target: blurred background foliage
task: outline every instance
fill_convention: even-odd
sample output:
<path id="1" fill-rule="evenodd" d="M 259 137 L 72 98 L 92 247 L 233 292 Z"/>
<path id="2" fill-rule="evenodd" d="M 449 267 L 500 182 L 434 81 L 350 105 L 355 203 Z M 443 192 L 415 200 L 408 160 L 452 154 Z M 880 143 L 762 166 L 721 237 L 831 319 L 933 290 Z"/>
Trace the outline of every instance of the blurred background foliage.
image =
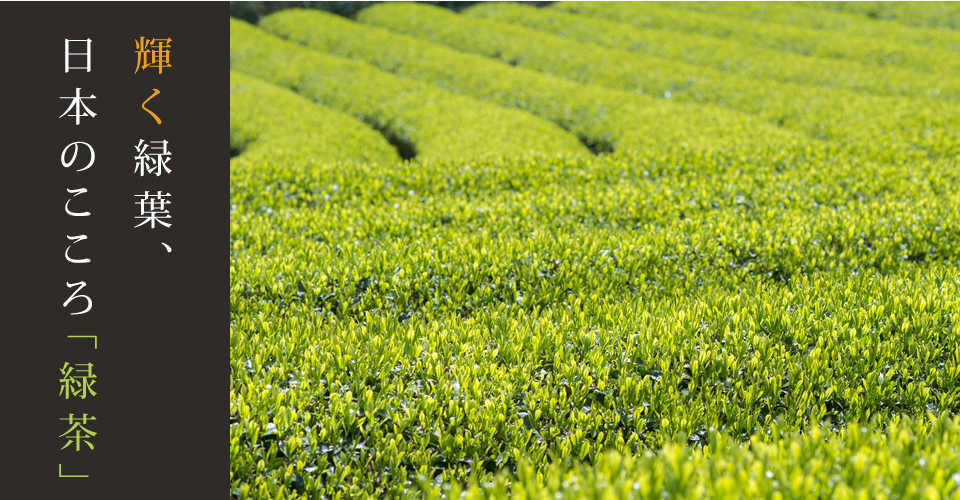
<path id="1" fill-rule="evenodd" d="M 267 2 L 259 1 L 230 1 L 230 16 L 255 24 L 264 16 L 277 11 L 292 8 L 309 8 L 327 11 L 346 17 L 352 17 L 360 10 L 378 2 L 370 1 L 271 1 Z M 482 2 L 470 1 L 428 1 L 420 2 L 438 6 L 458 12 L 467 7 Z M 538 6 L 544 6 L 554 2 L 546 1 L 522 1 L 516 3 L 528 4 Z"/>

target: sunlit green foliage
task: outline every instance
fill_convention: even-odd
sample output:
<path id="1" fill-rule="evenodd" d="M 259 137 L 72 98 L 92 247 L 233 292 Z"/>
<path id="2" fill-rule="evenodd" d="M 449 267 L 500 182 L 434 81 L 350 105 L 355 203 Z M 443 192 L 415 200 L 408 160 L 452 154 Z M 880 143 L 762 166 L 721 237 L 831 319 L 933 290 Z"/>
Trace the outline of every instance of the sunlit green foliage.
<path id="1" fill-rule="evenodd" d="M 938 99 L 913 99 L 747 79 L 666 59 L 660 74 L 653 63 L 631 66 L 635 81 L 691 81 L 668 100 L 643 95 L 609 68 L 648 56 L 414 5 L 380 6 L 361 11 L 360 20 L 391 26 L 460 50 L 319 13 L 292 11 L 266 16 L 262 27 L 290 38 L 285 42 L 257 28 L 231 20 L 231 68 L 259 76 L 231 73 L 231 161 L 230 260 L 230 491 L 233 499 L 433 498 L 960 499 L 960 175 L 954 119 Z M 495 6 L 471 8 L 472 15 L 510 13 L 511 21 L 565 17 Z M 764 103 L 751 111 L 737 93 L 740 84 Z M 778 130 L 767 107 L 790 116 Z M 418 153 L 412 160 L 397 160 L 405 143 Z M 576 139 L 584 142 L 611 153 L 592 156 Z"/>
<path id="2" fill-rule="evenodd" d="M 860 165 L 822 165 L 791 157 L 771 166 L 766 160 L 695 154 L 651 159 L 633 157 L 586 161 L 524 160 L 328 172 L 304 185 L 271 185 L 261 205 L 246 203 L 237 192 L 231 230 L 231 360 L 234 384 L 232 446 L 233 479 L 252 477 L 270 491 L 304 478 L 305 491 L 399 493 L 415 486 L 417 474 L 450 482 L 516 465 L 522 456 L 542 465 L 550 453 L 591 461 L 607 449 L 636 454 L 683 435 L 706 439 L 710 426 L 738 439 L 773 429 L 806 429 L 823 421 L 866 423 L 866 419 L 958 411 L 960 407 L 960 304 L 955 263 L 960 256 L 960 199 L 945 187 L 955 184 L 957 172 L 872 170 Z"/>
<path id="3" fill-rule="evenodd" d="M 911 44 L 918 48 L 940 51 L 950 65 L 955 66 L 960 55 L 960 31 L 912 27 L 891 21 L 870 19 L 858 14 L 833 12 L 817 8 L 816 2 L 684 2 L 680 4 L 658 2 L 657 4 L 750 20 L 754 23 L 759 23 L 817 29 L 824 33 L 837 32 L 855 44 L 863 39 L 878 40 L 894 40 L 902 44 Z M 924 2 L 910 8 L 915 12 L 921 12 L 926 9 L 937 11 L 934 2 Z M 960 15 L 960 6 L 953 5 L 952 11 Z M 951 9 L 943 9 L 945 15 Z M 891 6 L 897 5 L 890 1 Z"/>
<path id="4" fill-rule="evenodd" d="M 396 150 L 377 131 L 348 115 L 313 102 L 289 90 L 242 73 L 230 71 L 230 137 L 232 154 L 240 154 L 230 163 L 232 203 L 248 204 L 269 195 L 270 185 L 296 184 L 315 177 L 319 171 L 351 165 L 347 171 L 353 171 L 367 164 L 392 165 L 401 159 Z"/>
<path id="5" fill-rule="evenodd" d="M 692 106 L 636 94 L 576 83 L 562 78 L 508 65 L 482 56 L 468 54 L 315 10 L 285 10 L 266 17 L 259 26 L 265 30 L 323 52 L 367 62 L 381 69 L 406 77 L 431 83 L 451 91 L 472 96 L 507 107 L 517 107 L 546 118 L 575 133 L 586 143 L 602 153 L 612 150 L 659 150 L 666 144 L 684 144 L 698 148 L 767 148 L 775 151 L 781 148 L 824 147 L 791 133 L 731 111 L 712 106 Z"/>
<path id="6" fill-rule="evenodd" d="M 649 499 L 675 498 L 686 499 L 716 498 L 731 499 L 824 499 L 957 498 L 960 494 L 960 473 L 949 473 L 960 469 L 960 435 L 957 420 L 944 419 L 918 432 L 910 422 L 893 425 L 886 434 L 852 425 L 848 427 L 844 438 L 837 436 L 827 438 L 816 428 L 803 436 L 791 436 L 770 444 L 755 439 L 749 447 L 734 447 L 720 435 L 704 451 L 694 451 L 683 445 L 671 444 L 656 456 L 648 453 L 631 461 L 613 453 L 599 458 L 595 465 L 555 463 L 541 479 L 526 462 L 517 468 L 520 481 L 510 484 L 505 477 L 483 484 L 473 480 L 465 492 L 458 485 L 441 491 L 431 491 L 430 499 L 439 499 L 441 492 L 448 498 L 480 499 L 515 498 L 552 500 L 568 498 Z M 918 439 L 931 443 L 931 448 L 921 449 L 914 445 Z"/>
<path id="7" fill-rule="evenodd" d="M 279 39 L 242 21 L 231 19 L 231 69 L 252 74 L 271 82 L 291 89 L 318 102 L 349 113 L 381 130 L 419 158 L 471 158 L 494 151 L 501 154 L 518 154 L 533 151 L 572 155 L 590 153 L 576 138 L 556 125 L 524 112 L 501 108 L 388 74 L 365 64 L 321 54 Z"/>
<path id="8" fill-rule="evenodd" d="M 252 163 L 265 158 L 289 154 L 296 157 L 283 166 L 288 169 L 297 169 L 310 162 L 332 162 L 353 160 L 363 162 L 394 162 L 400 159 L 395 149 L 378 133 L 352 117 L 324 106 L 320 106 L 293 92 L 248 75 L 230 71 L 230 128 L 231 149 L 236 153 L 243 151 L 245 161 Z"/>
<path id="9" fill-rule="evenodd" d="M 718 15 L 661 5 L 633 2 L 559 2 L 553 7 L 561 10 L 624 22 L 643 28 L 654 28 L 689 33 L 695 33 L 723 39 L 735 40 L 766 48 L 803 55 L 844 59 L 879 66 L 896 66 L 930 72 L 936 74 L 955 74 L 960 68 L 960 60 L 951 57 L 956 53 L 945 53 L 934 48 L 909 43 L 894 36 L 878 37 L 852 37 L 841 32 L 820 30 L 790 25 L 743 22 Z"/>
<path id="10" fill-rule="evenodd" d="M 853 1 L 849 2 L 802 2 L 801 5 L 828 10 L 858 14 L 868 18 L 895 21 L 905 25 L 926 28 L 943 28 L 955 30 L 960 30 L 960 4 L 952 1 L 914 2 L 865 1 Z"/>
<path id="11" fill-rule="evenodd" d="M 852 92 L 757 80 L 677 61 L 565 39 L 529 28 L 462 16 L 437 7 L 411 3 L 385 3 L 372 6 L 358 13 L 358 20 L 447 45 L 464 51 L 483 55 L 572 80 L 687 102 L 717 104 L 755 115 L 770 123 L 800 131 L 816 139 L 832 141 L 852 149 L 862 149 L 870 158 L 893 162 L 905 156 L 944 155 L 952 158 L 960 154 L 960 113 L 955 103 L 928 99 L 908 99 L 864 95 Z M 614 10 L 618 6 L 603 2 L 602 6 Z"/>
<path id="12" fill-rule="evenodd" d="M 624 23 L 573 14 L 556 9 L 544 9 L 504 2 L 479 3 L 463 11 L 464 15 L 522 25 L 552 33 L 558 36 L 709 67 L 754 78 L 821 86 L 884 95 L 915 97 L 939 97 L 960 100 L 960 74 L 942 74 L 934 78 L 925 72 L 894 67 L 879 68 L 846 60 L 807 56 L 755 47 L 747 43 L 714 38 L 696 33 L 681 33 L 663 29 L 639 28 Z M 779 11 L 781 4 L 745 4 L 738 2 L 707 2 L 703 3 L 679 2 L 676 6 L 714 11 L 755 19 L 764 14 L 763 19 L 772 18 L 776 24 L 799 18 L 793 11 Z M 945 40 L 943 45 L 955 47 L 960 58 L 960 32 Z M 816 19 L 822 17 L 808 9 L 793 9 Z M 876 30 L 890 28 L 884 25 Z"/>

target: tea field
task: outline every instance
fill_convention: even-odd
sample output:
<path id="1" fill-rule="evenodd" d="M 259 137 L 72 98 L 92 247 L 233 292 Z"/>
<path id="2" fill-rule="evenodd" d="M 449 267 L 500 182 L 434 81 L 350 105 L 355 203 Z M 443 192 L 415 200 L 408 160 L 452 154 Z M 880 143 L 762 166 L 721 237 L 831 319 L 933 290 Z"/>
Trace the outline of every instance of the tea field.
<path id="1" fill-rule="evenodd" d="M 485 2 L 454 11 L 422 3 L 376 3 L 348 18 L 313 9 L 279 10 L 251 24 L 231 17 L 230 62 L 230 492 L 233 499 L 433 498 L 626 499 L 960 499 L 960 49 L 960 9 L 951 3 L 640 3 L 560 2 L 543 7 Z"/>

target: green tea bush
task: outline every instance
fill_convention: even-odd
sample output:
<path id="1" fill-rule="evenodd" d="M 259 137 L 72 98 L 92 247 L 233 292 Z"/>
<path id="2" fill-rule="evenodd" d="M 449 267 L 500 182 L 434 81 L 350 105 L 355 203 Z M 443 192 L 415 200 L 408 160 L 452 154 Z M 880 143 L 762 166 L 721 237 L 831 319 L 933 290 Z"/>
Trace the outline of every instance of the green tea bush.
<path id="1" fill-rule="evenodd" d="M 291 161 L 289 168 L 296 168 L 308 161 L 343 162 L 347 160 L 392 163 L 400 159 L 395 149 L 376 131 L 352 117 L 324 106 L 319 105 L 289 90 L 235 71 L 230 71 L 230 128 L 231 150 L 259 157 L 308 151 L 311 158 L 301 158 Z"/>
<path id="2" fill-rule="evenodd" d="M 666 61 L 659 77 L 652 62 L 636 63 L 619 84 L 614 67 L 646 56 L 563 39 L 543 32 L 411 6 L 373 6 L 359 18 L 402 28 L 474 55 L 365 25 L 300 11 L 268 15 L 263 26 L 297 42 L 286 42 L 244 23 L 231 22 L 231 149 L 230 232 L 230 493 L 232 499 L 475 498 L 959 499 L 960 488 L 960 169 L 951 114 L 933 100 L 884 97 L 752 79 L 742 85 L 767 107 L 798 113 L 788 121 L 808 135 L 775 128 L 764 108 L 747 115 L 715 104 L 746 107 L 730 74 Z M 628 80 L 672 81 L 692 67 L 687 97 L 658 99 L 639 94 Z M 575 137 L 615 145 L 609 154 L 591 156 Z M 401 162 L 397 146 L 411 144 L 418 154 Z M 832 132 L 817 135 L 814 120 Z"/>
<path id="3" fill-rule="evenodd" d="M 512 467 L 526 459 L 545 466 L 553 455 L 595 463 L 607 450 L 634 455 L 669 438 L 705 443 L 716 430 L 739 439 L 758 434 L 775 441 L 781 430 L 808 430 L 822 420 L 881 425 L 899 416 L 958 411 L 960 366 L 954 347 L 959 341 L 957 301 L 937 300 L 937 293 L 955 295 L 957 275 L 946 268 L 933 266 L 950 283 L 942 290 L 931 280 L 913 292 L 919 272 L 883 277 L 844 279 L 845 273 L 832 273 L 779 290 L 747 284 L 741 294 L 711 294 L 703 300 L 658 301 L 589 296 L 537 312 L 494 306 L 475 318 L 436 313 L 431 320 L 406 322 L 374 313 L 352 322 L 327 321 L 314 312 L 310 281 L 298 302 L 269 301 L 257 307 L 259 317 L 247 314 L 231 328 L 234 396 L 231 400 L 231 480 L 256 477 L 252 482 L 284 488 L 303 476 L 305 493 L 400 494 L 419 476 L 450 483 Z M 354 294 L 362 296 L 373 281 L 357 280 Z M 239 296 L 244 286 L 232 272 L 232 287 Z M 936 442 L 924 441 L 924 454 L 931 454 Z"/>
<path id="4" fill-rule="evenodd" d="M 837 436 L 826 437 L 816 428 L 804 436 L 794 435 L 769 445 L 757 439 L 747 447 L 732 446 L 720 434 L 704 451 L 694 451 L 684 445 L 670 444 L 658 455 L 646 454 L 631 460 L 615 452 L 602 456 L 594 465 L 562 463 L 553 464 L 541 478 L 526 461 L 518 467 L 519 481 L 511 482 L 505 475 L 484 484 L 473 480 L 467 488 L 458 487 L 428 489 L 427 498 L 463 498 L 467 499 L 516 498 L 553 500 L 562 498 L 660 499 L 664 497 L 682 499 L 720 498 L 724 499 L 889 498 L 956 498 L 960 492 L 960 474 L 949 472 L 960 469 L 960 433 L 957 419 L 932 422 L 932 430 L 916 431 L 914 423 L 906 422 L 893 425 L 886 434 L 850 425 L 843 439 Z M 913 444 L 918 438 L 933 443 L 932 448 L 920 450 Z"/>
<path id="5" fill-rule="evenodd" d="M 960 412 L 960 302 L 958 193 L 950 190 L 959 172 L 836 164 L 824 169 L 821 160 L 693 154 L 685 156 L 612 156 L 599 160 L 518 160 L 424 164 L 368 171 L 363 177 L 334 171 L 310 185 L 273 187 L 274 205 L 248 207 L 237 192 L 231 219 L 231 362 L 232 370 L 231 481 L 263 498 L 280 491 L 349 496 L 410 494 L 421 476 L 451 484 L 514 469 L 527 459 L 544 468 L 552 455 L 594 462 L 610 450 L 634 456 L 674 438 L 706 443 L 711 427 L 736 439 L 814 428 L 822 422 L 880 425 L 903 416 Z"/>
<path id="6" fill-rule="evenodd" d="M 925 2 L 921 3 L 911 2 L 860 1 L 850 2 L 803 2 L 802 4 L 810 7 L 841 12 L 848 12 L 864 16 L 868 18 L 894 21 L 910 26 L 925 28 L 940 28 L 956 30 L 960 30 L 960 7 L 954 2 Z"/>
<path id="7" fill-rule="evenodd" d="M 910 43 L 891 36 L 879 38 L 852 37 L 845 34 L 794 26 L 734 21 L 723 16 L 697 12 L 688 9 L 642 4 L 615 4 L 611 2 L 557 2 L 554 8 L 566 11 L 628 23 L 641 28 L 655 28 L 687 33 L 695 33 L 722 39 L 739 41 L 760 47 L 809 56 L 844 59 L 882 67 L 894 66 L 930 72 L 936 75 L 956 75 L 960 65 L 959 61 L 934 48 Z"/>
<path id="8" fill-rule="evenodd" d="M 411 3 L 382 3 L 370 7 L 358 13 L 358 20 L 400 32 L 411 34 L 464 51 L 483 55 L 576 81 L 688 102 L 718 104 L 756 115 L 771 123 L 803 132 L 814 138 L 842 144 L 845 148 L 862 149 L 867 156 L 882 161 L 892 161 L 929 154 L 955 158 L 960 152 L 960 114 L 953 103 L 871 96 L 836 90 L 821 89 L 793 84 L 760 81 L 666 59 L 567 40 L 529 28 L 461 16 L 439 8 Z"/>
<path id="9" fill-rule="evenodd" d="M 893 67 L 879 68 L 844 60 L 805 56 L 754 47 L 746 43 L 718 39 L 695 33 L 680 33 L 668 30 L 636 28 L 628 24 L 572 14 L 555 9 L 539 9 L 506 2 L 480 3 L 463 11 L 464 15 L 521 25 L 555 34 L 559 37 L 594 43 L 607 47 L 627 50 L 730 72 L 753 78 L 812 85 L 884 95 L 915 97 L 939 97 L 960 100 L 960 76 L 945 74 L 932 79 L 929 73 Z M 780 8 L 781 4 L 765 6 L 727 2 L 722 9 L 716 3 L 694 4 L 685 2 L 676 5 L 691 8 L 736 13 L 750 19 L 758 17 L 776 19 L 776 23 L 783 23 L 801 16 Z M 955 39 L 945 42 L 960 51 L 960 32 Z M 818 19 L 817 12 L 797 7 L 799 12 Z"/>
<path id="10" fill-rule="evenodd" d="M 694 148 L 755 148 L 810 147 L 812 142 L 797 135 L 714 106 L 691 106 L 652 98 L 647 96 L 576 83 L 557 77 L 522 68 L 507 65 L 488 58 L 464 53 L 322 12 L 290 9 L 267 16 L 259 26 L 264 30 L 320 51 L 369 63 L 381 69 L 401 76 L 432 83 L 450 91 L 471 96 L 507 107 L 516 107 L 551 120 L 580 137 L 582 141 L 598 151 L 627 150 L 657 150 L 668 144 L 685 143 Z"/>
<path id="11" fill-rule="evenodd" d="M 231 69 L 248 73 L 293 90 L 316 101 L 351 114 L 383 131 L 412 155 L 425 158 L 471 158 L 494 152 L 498 154 L 517 154 L 536 151 L 570 155 L 589 154 L 588 150 L 569 134 L 555 124 L 518 110 L 504 109 L 391 75 L 364 64 L 321 54 L 279 39 L 242 21 L 231 19 Z"/>
<path id="12" fill-rule="evenodd" d="M 748 20 L 755 23 L 783 25 L 824 30 L 832 35 L 841 34 L 855 43 L 864 39 L 875 40 L 895 40 L 899 43 L 910 43 L 918 48 L 939 51 L 946 60 L 953 59 L 955 65 L 960 55 L 960 32 L 952 30 L 923 28 L 907 26 L 892 21 L 865 19 L 862 15 L 834 12 L 824 9 L 811 8 L 803 3 L 795 3 L 783 2 L 772 4 L 741 2 L 722 5 L 705 2 L 685 2 L 677 7 Z M 953 6 L 953 11 L 960 14 L 960 7 Z M 927 3 L 919 5 L 931 5 Z"/>
<path id="13" fill-rule="evenodd" d="M 285 205 L 323 208 L 300 220 L 283 215 L 281 231 L 273 231 L 274 223 L 261 226 L 274 232 L 233 233 L 233 245 L 283 257 L 285 234 L 306 235 L 311 241 L 344 242 L 446 234 L 453 242 L 461 230 L 479 243 L 463 247 L 465 261 L 480 259 L 477 250 L 498 240 L 481 229 L 499 220 L 520 233 L 537 236 L 530 244 L 559 254 L 582 253 L 583 241 L 552 241 L 547 228 L 571 232 L 581 227 L 595 228 L 603 238 L 601 247 L 618 253 L 621 271 L 612 276 L 569 270 L 571 278 L 592 288 L 619 287 L 647 267 L 665 269 L 663 278 L 681 282 L 689 289 L 699 280 L 688 259 L 719 271 L 708 276 L 711 283 L 736 283 L 740 272 L 781 277 L 842 266 L 890 271 L 905 261 L 954 260 L 957 215 L 951 207 L 958 195 L 949 187 L 957 181 L 956 169 L 944 173 L 937 164 L 911 171 L 862 163 L 826 163 L 818 158 L 774 158 L 759 154 L 751 158 L 735 155 L 672 154 L 655 157 L 642 153 L 603 163 L 502 161 L 480 165 L 417 165 L 359 177 L 351 174 L 297 184 L 270 185 L 274 198 L 254 207 L 238 196 L 236 216 L 260 217 L 268 207 L 276 219 Z M 511 264 L 498 258 L 464 276 L 452 275 L 441 280 L 447 287 L 476 280 L 495 270 L 535 283 L 539 269 L 529 268 L 521 261 Z M 389 253 L 382 257 L 363 250 L 358 268 L 387 267 Z M 666 235 L 682 235 L 688 250 L 661 259 L 663 248 L 675 248 Z M 441 288 L 441 300 L 432 305 L 455 304 L 453 293 Z M 804 228 L 802 235 L 781 224 L 787 219 Z M 344 253 L 343 244 L 339 248 L 311 247 L 313 251 Z M 350 201 L 350 207 L 340 208 L 333 200 Z M 385 210 L 385 214 L 372 218 L 371 210 Z M 312 255 L 303 262 L 312 262 L 322 257 Z M 350 302 L 340 301 L 342 313 Z M 397 314 L 418 312 L 401 308 Z M 444 275 L 459 269 L 447 266 Z M 647 286 L 642 279 L 634 286 Z"/>
<path id="14" fill-rule="evenodd" d="M 376 131 L 352 117 L 313 102 L 289 90 L 242 73 L 230 71 L 230 129 L 231 151 L 240 155 L 231 160 L 231 192 L 244 194 L 240 203 L 262 203 L 269 198 L 270 185 L 297 184 L 316 175 L 326 169 L 343 169 L 355 176 L 364 164 L 393 164 L 401 159 L 396 150 Z"/>

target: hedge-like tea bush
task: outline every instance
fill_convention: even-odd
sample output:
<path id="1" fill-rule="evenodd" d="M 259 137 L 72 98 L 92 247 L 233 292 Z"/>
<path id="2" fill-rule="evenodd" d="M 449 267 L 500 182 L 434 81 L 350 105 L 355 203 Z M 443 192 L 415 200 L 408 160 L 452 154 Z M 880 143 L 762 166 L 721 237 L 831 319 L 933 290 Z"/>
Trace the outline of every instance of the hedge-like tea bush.
<path id="1" fill-rule="evenodd" d="M 414 494 L 418 476 L 454 483 L 517 467 L 524 459 L 546 468 L 549 454 L 596 462 L 607 450 L 636 455 L 672 439 L 708 440 L 711 427 L 736 439 L 814 427 L 822 422 L 884 425 L 904 415 L 947 414 L 960 411 L 960 301 L 960 278 L 954 265 L 960 258 L 960 195 L 950 190 L 959 172 L 812 161 L 691 152 L 686 156 L 634 156 L 573 160 L 548 159 L 424 164 L 369 170 L 360 178 L 346 174 L 284 189 L 271 207 L 240 206 L 231 216 L 231 363 L 232 369 L 231 482 L 260 499 L 280 491 L 349 496 Z M 923 441 L 924 456 L 934 456 L 933 442 Z M 850 468 L 841 482 L 859 481 Z M 884 461 L 912 456 L 883 455 Z"/>
<path id="2" fill-rule="evenodd" d="M 571 80 L 691 102 L 720 104 L 756 115 L 769 122 L 806 133 L 811 137 L 865 149 L 872 158 L 887 161 L 907 156 L 925 157 L 927 153 L 954 158 L 960 153 L 960 114 L 954 104 L 930 100 L 913 100 L 863 95 L 845 91 L 820 89 L 793 84 L 759 81 L 670 60 L 564 39 L 528 28 L 461 16 L 433 6 L 409 3 L 384 3 L 371 6 L 357 14 L 360 21 L 411 34 L 465 51 L 499 59 L 521 66 L 562 76 Z"/>
<path id="3" fill-rule="evenodd" d="M 883 95 L 914 97 L 928 97 L 960 100 L 960 75 L 940 74 L 934 79 L 929 73 L 889 66 L 880 68 L 845 60 L 806 56 L 755 47 L 743 42 L 718 39 L 696 33 L 682 33 L 666 30 L 634 27 L 624 23 L 572 14 L 556 9 L 544 9 L 504 2 L 479 3 L 463 11 L 463 15 L 525 26 L 568 38 L 713 68 L 756 79 L 766 79 Z M 800 16 L 787 13 L 781 4 L 763 6 L 730 2 L 721 4 L 684 2 L 676 5 L 688 8 L 708 9 L 739 14 L 753 20 L 762 13 L 780 24 Z M 793 9 L 817 17 L 810 9 Z M 954 44 L 960 52 L 960 32 Z"/>
<path id="4" fill-rule="evenodd" d="M 239 72 L 230 71 L 230 130 L 231 148 L 238 156 L 230 161 L 232 204 L 251 205 L 269 204 L 272 194 L 270 189 L 288 185 L 299 185 L 310 179 L 324 178 L 324 172 L 339 170 L 361 176 L 368 164 L 393 164 L 400 160 L 398 153 L 378 132 L 353 117 L 315 103 L 289 90 Z"/>
<path id="5" fill-rule="evenodd" d="M 553 121 L 579 136 L 583 142 L 600 151 L 621 150 L 661 150 L 665 145 L 682 144 L 699 148 L 766 148 L 771 150 L 803 144 L 804 148 L 817 146 L 802 137 L 715 106 L 691 106 L 574 82 L 523 68 L 513 67 L 485 57 L 468 54 L 319 11 L 290 9 L 272 14 L 264 18 L 260 25 L 264 30 L 322 52 L 367 62 L 385 71 L 437 85 L 445 89 L 508 107 L 520 108 Z"/>
<path id="6" fill-rule="evenodd" d="M 469 158 L 492 154 L 521 154 L 535 151 L 571 155 L 590 153 L 577 139 L 554 124 L 521 111 L 504 109 L 388 74 L 365 64 L 324 55 L 279 39 L 242 21 L 231 19 L 231 68 L 248 73 L 291 89 L 318 102 L 349 113 L 383 131 L 404 148 L 422 158 Z"/>
<path id="7" fill-rule="evenodd" d="M 898 44 L 909 44 L 919 49 L 939 51 L 949 64 L 956 65 L 960 56 L 960 31 L 945 29 L 930 29 L 918 27 L 905 26 L 895 22 L 866 18 L 858 14 L 833 12 L 829 10 L 816 8 L 816 2 L 782 2 L 767 5 L 757 2 L 743 2 L 720 4 L 709 2 L 686 2 L 679 5 L 673 5 L 669 3 L 659 3 L 659 5 L 675 7 L 742 19 L 746 19 L 756 24 L 761 23 L 765 25 L 788 25 L 800 28 L 822 30 L 832 36 L 839 34 L 847 38 L 853 43 L 859 43 L 865 40 L 885 40 L 894 41 Z M 925 7 L 930 7 L 933 2 L 926 2 L 915 7 L 914 12 L 922 12 Z M 960 8 L 954 5 L 951 10 L 956 14 L 960 14 Z M 942 73 L 938 78 L 948 76 Z"/>
<path id="8" fill-rule="evenodd" d="M 955 2 L 922 2 L 851 1 L 853 2 L 803 2 L 803 5 L 813 8 L 858 14 L 866 18 L 893 21 L 909 26 L 925 28 L 942 28 L 956 30 L 960 30 L 960 6 Z"/>
<path id="9" fill-rule="evenodd" d="M 884 433 L 851 425 L 846 429 L 845 438 L 827 437 L 816 428 L 804 436 L 790 436 L 770 445 L 756 438 L 748 447 L 735 447 L 723 439 L 711 440 L 705 452 L 692 451 L 688 446 L 672 444 L 657 455 L 648 454 L 632 459 L 613 452 L 600 458 L 594 465 L 555 463 L 542 478 L 524 461 L 518 468 L 519 481 L 510 482 L 505 475 L 485 484 L 474 481 L 465 489 L 455 485 L 449 489 L 430 489 L 428 499 L 451 498 L 477 499 L 498 498 L 518 498 L 552 500 L 568 498 L 651 499 L 731 499 L 782 498 L 788 499 L 843 498 L 956 498 L 960 492 L 960 473 L 950 471 L 960 470 L 960 421 L 943 418 L 918 434 L 913 422 L 894 424 Z M 914 445 L 916 440 L 929 441 L 933 446 L 921 450 Z"/>
<path id="10" fill-rule="evenodd" d="M 845 59 L 877 66 L 894 66 L 930 72 L 934 74 L 955 75 L 960 68 L 960 61 L 951 58 L 941 50 L 909 43 L 889 34 L 883 38 L 852 37 L 845 34 L 788 25 L 753 23 L 733 20 L 722 16 L 685 9 L 643 4 L 615 5 L 611 2 L 559 2 L 551 8 L 628 23 L 641 28 L 654 28 L 689 33 L 696 33 L 722 39 L 737 40 L 751 45 L 809 56 Z"/>
<path id="11" fill-rule="evenodd" d="M 324 296 L 313 280 L 300 278 L 283 301 L 244 290 L 244 267 L 231 273 L 231 288 L 242 304 L 232 329 L 231 479 L 275 489 L 296 490 L 298 475 L 305 494 L 400 494 L 419 476 L 450 483 L 515 466 L 525 458 L 542 467 L 549 463 L 549 454 L 595 463 L 607 450 L 636 455 L 671 438 L 703 443 L 716 431 L 741 439 L 777 439 L 781 430 L 812 429 L 822 420 L 884 426 L 904 415 L 954 413 L 960 403 L 960 363 L 953 348 L 960 340 L 957 301 L 944 298 L 956 294 L 958 277 L 952 267 L 931 266 L 948 285 L 924 280 L 921 271 L 851 278 L 846 270 L 796 282 L 782 289 L 744 283 L 742 294 L 713 292 L 700 299 L 663 301 L 587 292 L 552 307 L 524 309 L 495 305 L 466 320 L 459 314 L 431 314 L 430 320 L 401 320 L 374 311 L 354 321 L 329 320 L 313 310 Z M 380 280 L 358 275 L 349 286 L 361 301 Z M 936 457 L 936 440 L 913 443 L 927 457 Z M 906 458 L 881 449 L 888 461 Z M 643 481 L 659 495 L 657 482 Z M 424 289 L 428 305 L 435 295 Z M 396 274 L 411 274 L 402 264 Z M 789 468 L 789 461 L 771 466 Z"/>
<path id="12" fill-rule="evenodd" d="M 289 90 L 239 72 L 230 71 L 230 127 L 231 149 L 260 159 L 290 153 L 306 152 L 309 156 L 289 161 L 289 168 L 297 168 L 308 162 L 335 162 L 354 161 L 392 163 L 400 159 L 396 151 L 378 132 L 350 116 L 313 102 Z"/>
<path id="13" fill-rule="evenodd" d="M 681 103 L 571 80 L 608 79 L 624 53 L 535 31 L 411 6 L 373 6 L 370 16 L 481 47 L 507 51 L 468 55 L 367 26 L 298 11 L 269 18 L 264 24 L 313 49 L 286 42 L 248 25 L 232 22 L 231 65 L 289 90 L 234 72 L 231 84 L 231 145 L 242 153 L 231 161 L 230 260 L 230 491 L 232 499 L 447 498 L 806 498 L 953 499 L 960 495 L 960 164 L 949 148 L 956 132 L 934 102 L 815 89 L 808 111 L 784 89 L 807 89 L 758 80 L 742 88 L 781 112 L 795 111 L 798 130 L 822 119 L 826 140 L 813 140 L 705 102 L 737 101 L 738 80 L 715 81 L 695 71 Z M 573 134 L 588 142 L 609 133 L 618 143 L 611 154 L 588 155 Z M 374 130 L 419 152 L 404 162 Z M 659 81 L 671 81 L 692 65 L 664 66 Z M 892 127 L 877 106 L 906 121 Z M 657 66 L 636 64 L 635 81 Z M 690 125 L 669 132 L 656 129 L 688 120 Z M 554 110 L 540 93 L 561 103 Z"/>

